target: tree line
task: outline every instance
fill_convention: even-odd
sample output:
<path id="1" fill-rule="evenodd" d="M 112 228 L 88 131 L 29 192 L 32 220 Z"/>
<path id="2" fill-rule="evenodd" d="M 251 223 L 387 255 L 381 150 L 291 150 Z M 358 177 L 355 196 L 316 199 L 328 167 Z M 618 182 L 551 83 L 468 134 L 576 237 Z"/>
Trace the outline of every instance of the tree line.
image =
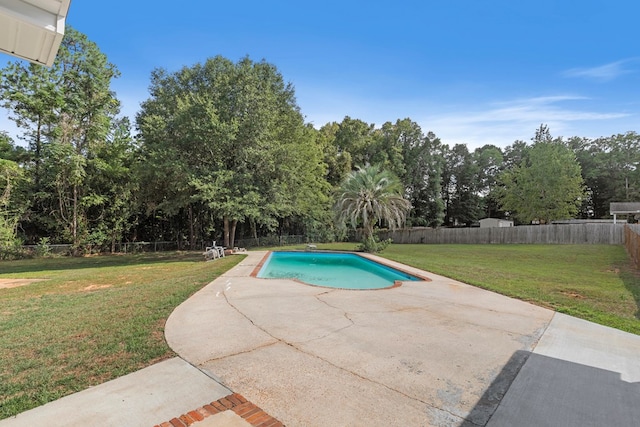
<path id="1" fill-rule="evenodd" d="M 521 223 L 569 218 L 607 218 L 610 201 L 640 201 L 640 135 L 632 132 L 594 139 L 552 137 L 549 129 L 542 124 L 529 143 L 519 140 L 504 148 L 489 144 L 471 151 L 464 144 L 448 145 L 407 117 L 377 126 L 349 116 L 316 129 L 305 121 L 295 98 L 295 91 L 273 64 L 244 58 L 236 62 L 217 56 L 173 72 L 158 68 L 150 75 L 149 98 L 143 102 L 133 124 L 120 114 L 120 104 L 110 85 L 120 72 L 85 35 L 69 27 L 54 65 L 50 68 L 14 61 L 0 71 L 0 102 L 21 131 L 22 146 L 0 130 L 0 243 L 6 248 L 23 243 L 71 243 L 78 254 L 93 246 L 112 251 L 118 242 L 169 240 L 187 249 L 215 239 L 233 247 L 237 238 L 282 234 L 304 234 L 317 241 L 340 238 L 344 230 L 337 226 L 333 210 L 335 194 L 345 179 L 360 167 L 372 165 L 395 176 L 410 207 L 406 220 L 408 226 L 468 226 L 485 217 L 510 217 Z"/>

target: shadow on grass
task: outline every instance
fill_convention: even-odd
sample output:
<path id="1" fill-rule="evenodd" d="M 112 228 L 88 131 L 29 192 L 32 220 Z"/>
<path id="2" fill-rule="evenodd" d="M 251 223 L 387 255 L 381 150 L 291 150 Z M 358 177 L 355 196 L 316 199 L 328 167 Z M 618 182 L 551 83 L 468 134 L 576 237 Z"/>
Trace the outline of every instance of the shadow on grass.
<path id="1" fill-rule="evenodd" d="M 640 319 L 640 271 L 636 269 L 630 265 L 622 268 L 620 270 L 619 276 L 623 282 L 625 286 L 633 296 L 637 309 L 635 316 L 636 319 Z"/>
<path id="2" fill-rule="evenodd" d="M 201 252 L 194 251 L 192 252 L 163 252 L 132 254 L 112 254 L 82 257 L 70 257 L 40 258 L 20 260 L 4 261 L 0 261 L 0 271 L 4 274 L 10 274 L 25 273 L 58 270 L 71 270 L 88 268 L 117 267 L 160 263 L 177 262 L 183 262 L 204 261 Z"/>

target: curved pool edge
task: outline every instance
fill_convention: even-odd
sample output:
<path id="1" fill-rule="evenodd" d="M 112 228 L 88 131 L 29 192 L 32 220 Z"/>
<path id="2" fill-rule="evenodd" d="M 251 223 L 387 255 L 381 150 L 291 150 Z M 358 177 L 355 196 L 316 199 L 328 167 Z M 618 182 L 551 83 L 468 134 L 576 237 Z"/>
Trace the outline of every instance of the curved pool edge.
<path id="1" fill-rule="evenodd" d="M 258 274 L 273 252 L 288 252 L 311 253 L 351 254 L 367 260 L 398 271 L 416 278 L 415 282 L 431 282 L 433 280 L 426 276 L 422 270 L 391 260 L 372 254 L 364 252 L 346 251 L 318 250 L 308 251 L 310 250 L 285 250 L 281 251 L 267 251 L 250 275 L 253 278 L 264 280 L 277 280 L 277 279 L 258 277 Z M 414 282 L 413 280 L 395 280 L 393 284 L 389 286 L 378 288 L 351 288 L 331 286 L 326 286 L 305 282 L 296 278 L 287 278 L 287 279 L 307 286 L 311 286 L 324 289 L 359 291 L 372 291 L 393 289 L 401 287 L 406 282 Z"/>

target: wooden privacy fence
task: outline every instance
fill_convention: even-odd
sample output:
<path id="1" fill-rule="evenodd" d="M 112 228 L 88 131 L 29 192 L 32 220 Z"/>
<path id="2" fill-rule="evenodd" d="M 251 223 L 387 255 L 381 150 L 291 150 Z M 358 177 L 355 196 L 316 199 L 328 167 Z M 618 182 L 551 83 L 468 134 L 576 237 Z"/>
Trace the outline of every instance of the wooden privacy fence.
<path id="1" fill-rule="evenodd" d="M 634 264 L 636 268 L 640 268 L 640 225 L 631 225 L 627 224 L 624 229 L 625 239 L 625 246 L 626 250 Z"/>
<path id="2" fill-rule="evenodd" d="M 587 223 L 585 224 L 562 224 L 485 228 L 416 228 L 391 231 L 382 231 L 378 234 L 381 239 L 391 238 L 394 243 L 405 244 L 541 244 L 601 244 L 624 245 L 625 239 L 624 224 L 609 224 Z"/>

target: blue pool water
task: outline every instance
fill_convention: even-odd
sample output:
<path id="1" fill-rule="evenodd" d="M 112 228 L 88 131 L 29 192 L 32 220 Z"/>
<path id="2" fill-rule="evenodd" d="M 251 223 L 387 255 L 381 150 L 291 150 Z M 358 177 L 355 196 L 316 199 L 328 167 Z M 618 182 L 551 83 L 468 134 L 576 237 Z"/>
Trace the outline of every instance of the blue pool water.
<path id="1" fill-rule="evenodd" d="M 421 279 L 354 254 L 340 253 L 306 252 L 272 252 L 256 276 L 262 278 L 280 278 L 297 279 L 306 283 L 326 287 L 349 289 L 379 289 L 393 286 L 396 281 L 417 281 Z"/>

